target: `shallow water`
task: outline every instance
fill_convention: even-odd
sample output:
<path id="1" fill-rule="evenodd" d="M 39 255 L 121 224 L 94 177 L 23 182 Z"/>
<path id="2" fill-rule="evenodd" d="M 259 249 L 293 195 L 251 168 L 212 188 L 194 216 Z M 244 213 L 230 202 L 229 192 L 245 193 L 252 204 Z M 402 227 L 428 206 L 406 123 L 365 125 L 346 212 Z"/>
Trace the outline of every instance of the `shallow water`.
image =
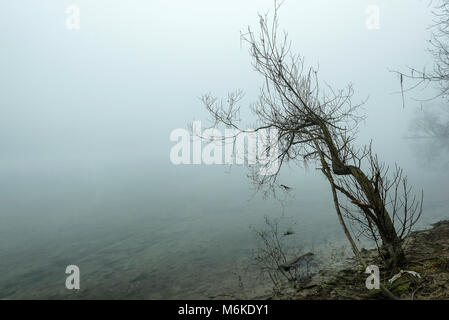
<path id="1" fill-rule="evenodd" d="M 299 174 L 285 175 L 282 180 L 295 187 L 282 204 L 270 198 L 265 200 L 258 195 L 252 197 L 244 168 L 235 168 L 229 173 L 222 167 L 193 166 L 181 167 L 149 167 L 143 163 L 123 161 L 109 166 L 70 162 L 65 159 L 46 159 L 36 163 L 35 159 L 20 165 L 3 164 L 5 181 L 1 195 L 2 222 L 0 228 L 0 299 L 54 299 L 69 298 L 92 299 L 106 298 L 117 299 L 143 299 L 210 298 L 222 294 L 238 292 L 238 275 L 243 276 L 249 291 L 256 295 L 266 292 L 268 283 L 252 281 L 254 274 L 248 271 L 250 252 L 258 245 L 250 227 L 261 227 L 265 215 L 289 219 L 289 228 L 294 229 L 298 245 L 307 250 L 323 249 L 329 244 L 336 246 L 346 244 L 336 218 L 325 181 L 312 170 L 298 170 Z M 424 227 L 437 220 L 449 217 L 444 197 L 447 191 L 432 187 L 438 179 L 445 179 L 439 172 L 425 174 L 417 172 L 411 175 L 423 183 L 428 195 L 425 205 L 425 214 L 418 227 Z M 72 264 L 78 265 L 81 273 L 81 290 L 73 292 L 65 289 L 65 267 Z"/>

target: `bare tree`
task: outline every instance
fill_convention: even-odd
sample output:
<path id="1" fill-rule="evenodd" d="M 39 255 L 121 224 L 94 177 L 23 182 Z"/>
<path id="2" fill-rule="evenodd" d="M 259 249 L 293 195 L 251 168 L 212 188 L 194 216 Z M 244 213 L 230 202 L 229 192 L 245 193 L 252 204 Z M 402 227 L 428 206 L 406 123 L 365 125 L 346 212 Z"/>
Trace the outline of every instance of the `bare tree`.
<path id="1" fill-rule="evenodd" d="M 433 6 L 432 13 L 434 18 L 433 23 L 430 27 L 431 33 L 431 37 L 429 43 L 428 51 L 433 60 L 433 66 L 429 71 L 424 68 L 421 70 L 411 67 L 405 72 L 394 71 L 399 76 L 401 89 L 404 103 L 404 92 L 410 92 L 417 88 L 425 88 L 431 86 L 437 89 L 437 94 L 421 101 L 426 102 L 438 100 L 442 101 L 442 106 L 441 110 L 433 110 L 431 111 L 427 108 L 418 113 L 411 124 L 410 129 L 415 139 L 430 138 L 438 139 L 438 145 L 443 146 L 439 150 L 449 149 L 449 42 L 449 0 L 434 0 L 430 2 Z M 407 85 L 406 80 L 412 81 L 410 85 Z"/>
<path id="2" fill-rule="evenodd" d="M 434 67 L 430 70 L 426 70 L 426 68 L 419 70 L 413 67 L 410 67 L 407 73 L 400 72 L 396 72 L 400 77 L 401 89 L 407 91 L 412 90 L 417 87 L 431 83 L 437 85 L 439 92 L 437 97 L 441 97 L 447 100 L 449 97 L 449 46 L 448 42 L 449 38 L 449 0 L 434 0 L 430 2 L 434 4 L 432 12 L 434 19 L 433 23 L 430 27 L 432 32 L 428 50 L 434 62 Z M 407 78 L 415 80 L 412 86 L 404 89 L 404 80 Z"/>
<path id="3" fill-rule="evenodd" d="M 410 121 L 408 138 L 412 141 L 413 150 L 422 163 L 427 167 L 434 165 L 442 166 L 445 170 L 449 165 L 449 160 L 447 156 L 449 153 L 449 107 L 442 105 L 435 109 L 435 107 L 428 104 L 427 106 L 416 111 L 414 118 Z"/>
<path id="4" fill-rule="evenodd" d="M 387 165 L 380 162 L 370 146 L 356 147 L 355 140 L 359 124 L 364 118 L 359 112 L 360 104 L 355 105 L 350 101 L 354 91 L 351 85 L 342 90 L 335 90 L 326 85 L 323 90 L 318 79 L 318 71 L 313 68 L 306 68 L 302 57 L 291 52 L 291 44 L 286 33 L 279 30 L 278 12 L 279 5 L 276 1 L 272 17 L 268 14 L 259 15 L 260 21 L 259 31 L 256 35 L 250 27 L 240 36 L 248 45 L 254 68 L 263 78 L 263 83 L 258 100 L 253 104 L 251 109 L 257 120 L 257 126 L 250 132 L 256 132 L 263 129 L 276 129 L 278 133 L 276 139 L 271 140 L 265 151 L 276 148 L 279 152 L 274 160 L 278 163 L 278 170 L 272 175 L 258 175 L 258 166 L 272 165 L 272 163 L 259 164 L 251 167 L 251 178 L 258 190 L 274 191 L 280 186 L 277 181 L 281 168 L 287 163 L 316 164 L 329 182 L 336 211 L 341 225 L 356 255 L 361 259 L 360 255 L 345 222 L 345 217 L 358 224 L 363 232 L 380 241 L 382 255 L 388 268 L 398 268 L 406 263 L 402 243 L 421 214 L 422 198 L 414 201 L 410 201 L 410 190 L 400 168 L 396 167 L 391 176 Z M 202 101 L 213 118 L 213 126 L 223 125 L 236 129 L 236 136 L 247 131 L 241 128 L 239 118 L 241 91 L 229 94 L 226 103 L 208 94 L 202 97 Z M 341 196 L 349 200 L 349 205 L 340 205 Z"/>

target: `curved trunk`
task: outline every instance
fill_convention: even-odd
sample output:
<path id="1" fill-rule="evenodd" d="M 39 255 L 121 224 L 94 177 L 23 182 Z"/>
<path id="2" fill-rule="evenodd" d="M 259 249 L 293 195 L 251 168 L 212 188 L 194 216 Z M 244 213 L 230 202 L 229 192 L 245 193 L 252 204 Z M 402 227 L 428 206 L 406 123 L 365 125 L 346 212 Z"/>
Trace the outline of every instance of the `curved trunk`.
<path id="1" fill-rule="evenodd" d="M 396 230 L 383 201 L 377 189 L 373 186 L 373 182 L 369 179 L 361 169 L 355 166 L 347 165 L 340 159 L 337 149 L 334 144 L 332 137 L 326 125 L 321 121 L 320 126 L 323 132 L 324 137 L 324 141 L 328 148 L 330 153 L 332 164 L 332 170 L 335 175 L 352 175 L 357 182 L 369 203 L 369 208 L 375 217 L 374 221 L 369 215 L 366 219 L 371 219 L 376 226 L 382 240 L 382 246 L 384 249 L 384 257 L 386 268 L 392 270 L 402 267 L 406 262 L 406 260 L 401 241 L 397 234 Z"/>
<path id="2" fill-rule="evenodd" d="M 379 224 L 378 228 L 382 241 L 382 249 L 386 266 L 386 268 L 392 270 L 400 268 L 406 264 L 406 259 L 405 254 L 402 247 L 402 243 L 398 236 L 389 216 Z"/>

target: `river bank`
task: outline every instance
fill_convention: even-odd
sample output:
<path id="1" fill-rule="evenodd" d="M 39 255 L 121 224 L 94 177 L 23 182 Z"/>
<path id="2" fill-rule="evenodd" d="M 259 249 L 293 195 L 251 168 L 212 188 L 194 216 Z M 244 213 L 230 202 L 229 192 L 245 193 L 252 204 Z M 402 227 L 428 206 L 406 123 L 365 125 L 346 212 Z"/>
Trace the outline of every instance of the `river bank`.
<path id="1" fill-rule="evenodd" d="M 370 250 L 362 249 L 361 254 L 369 265 L 377 265 L 380 269 L 380 278 L 382 283 L 399 298 L 408 300 L 449 299 L 449 220 L 445 220 L 433 224 L 431 229 L 415 231 L 410 235 L 405 244 L 405 250 L 408 263 L 403 270 L 418 272 L 419 277 L 406 272 L 395 281 L 387 281 L 395 275 L 384 272 L 382 262 L 375 249 Z M 364 283 L 369 275 L 365 273 L 362 267 L 355 259 L 351 258 L 338 268 L 323 269 L 306 281 L 295 288 L 287 288 L 279 293 L 272 295 L 269 299 L 297 299 L 316 300 L 339 299 L 347 300 L 351 299 L 388 299 L 380 290 L 373 289 L 369 291 Z"/>

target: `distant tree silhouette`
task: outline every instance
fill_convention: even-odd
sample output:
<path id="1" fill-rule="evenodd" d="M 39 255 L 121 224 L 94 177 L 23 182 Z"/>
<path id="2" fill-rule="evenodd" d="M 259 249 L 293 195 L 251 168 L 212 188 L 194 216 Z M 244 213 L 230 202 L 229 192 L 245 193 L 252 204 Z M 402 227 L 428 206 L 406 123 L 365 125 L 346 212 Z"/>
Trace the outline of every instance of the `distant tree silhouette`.
<path id="1" fill-rule="evenodd" d="M 439 102 L 442 106 L 437 110 L 430 110 L 428 106 L 422 108 L 410 125 L 410 130 L 412 137 L 417 139 L 432 138 L 431 143 L 434 147 L 431 152 L 437 154 L 444 152 L 449 151 L 449 0 L 433 0 L 432 13 L 434 17 L 433 24 L 430 26 L 432 34 L 429 43 L 428 51 L 433 59 L 434 65 L 430 70 L 423 69 L 419 70 L 413 67 L 409 68 L 407 72 L 400 72 L 396 71 L 400 78 L 401 89 L 403 94 L 419 87 L 423 88 L 430 85 L 436 89 L 438 93 L 432 97 L 424 99 L 424 101 L 430 101 Z M 406 87 L 406 80 L 412 80 L 412 84 Z"/>

